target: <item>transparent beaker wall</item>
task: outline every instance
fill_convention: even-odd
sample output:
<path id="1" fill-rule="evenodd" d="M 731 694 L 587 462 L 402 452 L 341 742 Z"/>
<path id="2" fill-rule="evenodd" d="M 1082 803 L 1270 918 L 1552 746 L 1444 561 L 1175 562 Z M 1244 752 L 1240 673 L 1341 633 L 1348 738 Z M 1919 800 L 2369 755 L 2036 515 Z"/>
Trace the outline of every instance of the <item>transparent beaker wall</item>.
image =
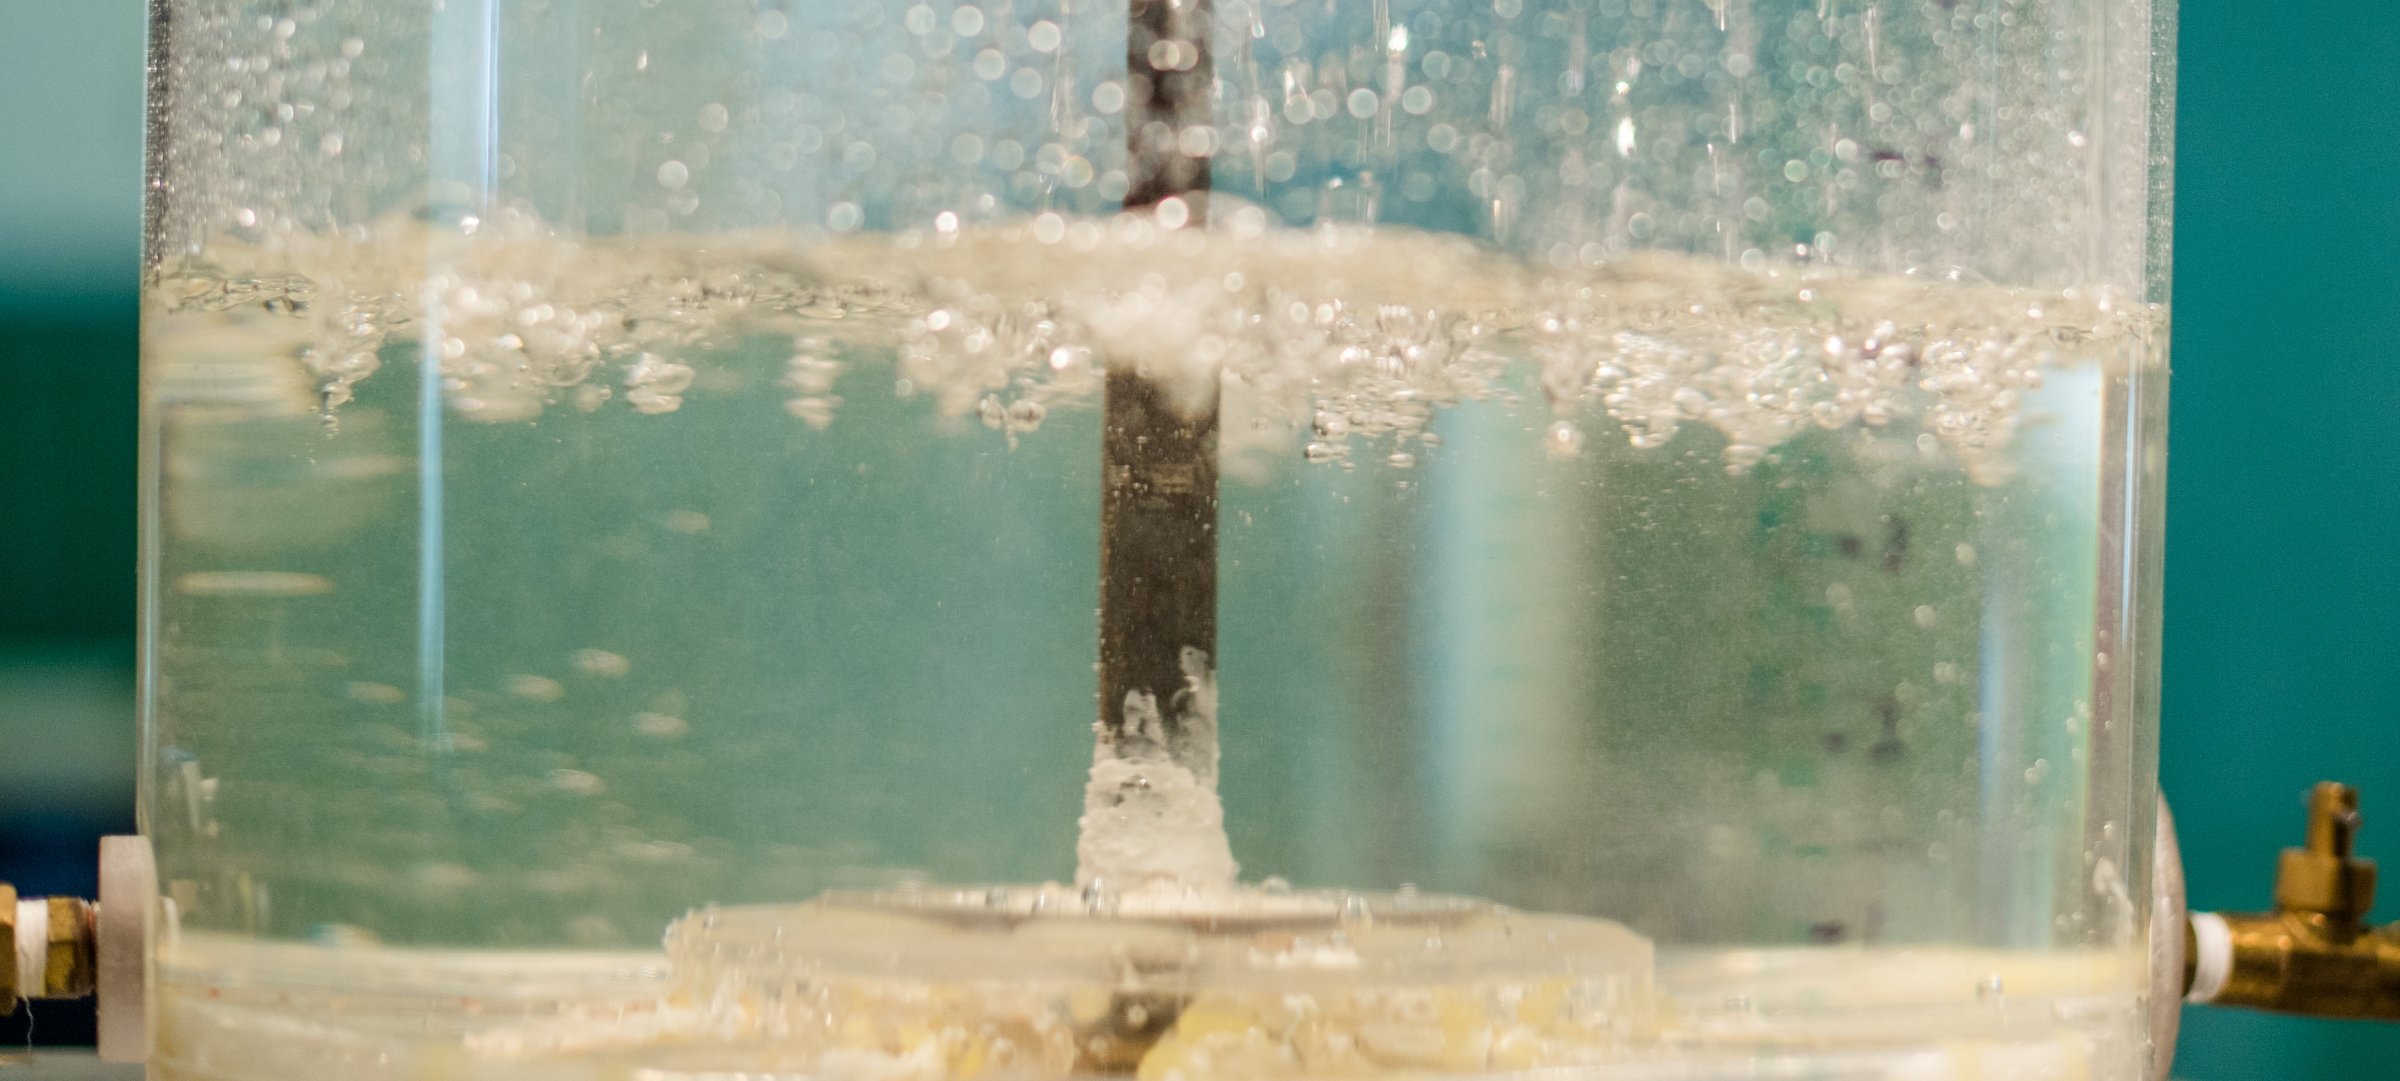
<path id="1" fill-rule="evenodd" d="M 1625 923 L 1669 952 L 1920 946 L 2114 957 L 2128 1003 L 2142 994 L 2151 831 L 2171 13 L 2142 0 L 1181 0 L 1206 40 L 1132 50 L 1124 1 L 163 0 L 154 17 L 151 268 L 145 312 L 147 670 L 144 815 L 181 928 L 196 942 L 306 942 L 321 950 L 645 950 L 695 907 L 797 901 L 839 890 L 1074 881 L 1094 742 L 1107 373 L 1127 367 L 1216 403 L 1214 712 L 1225 837 L 1247 883 L 1448 894 Z M 1214 77 L 1199 120 L 1167 123 L 1129 64 Z M 1202 183 L 1125 211 L 1149 159 L 1206 164 Z M 1732 999 L 1774 976 L 1695 964 L 1680 977 Z M 1970 1002 L 2001 983 L 1966 965 Z"/>

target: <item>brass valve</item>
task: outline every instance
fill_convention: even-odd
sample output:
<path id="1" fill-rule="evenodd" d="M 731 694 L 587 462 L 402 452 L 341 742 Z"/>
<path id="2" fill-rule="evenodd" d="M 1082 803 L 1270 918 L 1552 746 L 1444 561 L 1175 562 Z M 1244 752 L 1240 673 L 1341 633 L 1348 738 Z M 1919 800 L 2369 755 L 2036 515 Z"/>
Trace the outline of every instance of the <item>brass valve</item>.
<path id="1" fill-rule="evenodd" d="M 2243 915 L 2193 913 L 2187 929 L 2185 980 L 2188 1000 L 2323 1017 L 2400 1020 L 2400 927 L 2371 928 L 2364 920 L 2375 900 L 2376 864 L 2355 855 L 2355 835 L 2360 823 L 2357 792 L 2349 786 L 2327 781 L 2312 791 L 2305 848 L 2287 849 L 2281 858 L 2272 913 Z"/>
<path id="2" fill-rule="evenodd" d="M 96 979 L 97 908 L 85 900 L 60 897 L 20 902 L 13 888 L 0 883 L 0 1016 L 12 1012 L 21 998 L 74 998 L 92 994 Z"/>

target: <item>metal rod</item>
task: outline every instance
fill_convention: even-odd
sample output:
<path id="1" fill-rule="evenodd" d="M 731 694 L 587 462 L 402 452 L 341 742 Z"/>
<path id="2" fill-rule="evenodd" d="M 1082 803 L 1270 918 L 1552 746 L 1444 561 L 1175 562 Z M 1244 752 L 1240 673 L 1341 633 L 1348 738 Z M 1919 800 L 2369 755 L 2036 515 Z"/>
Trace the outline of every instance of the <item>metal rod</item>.
<path id="1" fill-rule="evenodd" d="M 1213 0 L 1129 0 L 1127 115 L 1130 184 L 1123 205 L 1129 210 L 1143 210 L 1170 198 L 1204 195 L 1211 187 L 1210 159 L 1205 155 L 1187 155 L 1179 147 L 1186 128 L 1211 125 L 1214 66 L 1209 38 L 1213 17 Z M 1194 224 L 1203 219 L 1204 199 L 1189 199 Z"/>
<path id="2" fill-rule="evenodd" d="M 1217 449 L 1218 408 L 1213 389 L 1197 402 L 1126 366 L 1111 366 L 1105 382 L 1100 622 L 1100 738 L 1105 746 L 1147 735 L 1128 732 L 1127 695 L 1145 692 L 1155 700 L 1166 750 L 1201 777 L 1214 781 L 1214 733 L 1180 730 L 1198 720 L 1179 698 L 1194 673 L 1203 677 L 1213 670 L 1216 626 L 1218 473 Z M 1181 200 L 1184 226 L 1204 225 L 1211 170 L 1207 156 L 1183 153 L 1185 129 L 1210 124 L 1214 71 L 1208 43 L 1213 0 L 1129 0 L 1128 61 L 1128 211 L 1149 211 L 1170 200 Z"/>

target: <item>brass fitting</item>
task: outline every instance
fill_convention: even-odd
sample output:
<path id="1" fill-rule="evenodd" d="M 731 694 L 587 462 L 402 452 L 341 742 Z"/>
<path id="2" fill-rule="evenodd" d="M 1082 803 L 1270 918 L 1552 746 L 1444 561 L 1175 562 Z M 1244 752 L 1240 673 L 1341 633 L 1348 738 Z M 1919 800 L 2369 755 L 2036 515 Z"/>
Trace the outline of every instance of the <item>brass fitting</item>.
<path id="1" fill-rule="evenodd" d="M 96 907 L 83 900 L 59 897 L 21 902 L 12 887 L 0 883 L 0 1016 L 13 1012 L 20 998 L 76 998 L 93 993 L 96 977 Z M 21 941 L 38 934 L 39 942 Z"/>
<path id="2" fill-rule="evenodd" d="M 2327 781 L 2312 791 L 2305 846 L 2282 853 L 2272 913 L 2247 915 L 2193 914 L 2187 928 L 2185 979 L 2188 1000 L 2318 1017 L 2400 1020 L 2400 928 L 2372 928 L 2364 921 L 2374 902 L 2376 864 L 2355 855 L 2355 836 L 2360 823 L 2357 792 L 2349 786 Z"/>

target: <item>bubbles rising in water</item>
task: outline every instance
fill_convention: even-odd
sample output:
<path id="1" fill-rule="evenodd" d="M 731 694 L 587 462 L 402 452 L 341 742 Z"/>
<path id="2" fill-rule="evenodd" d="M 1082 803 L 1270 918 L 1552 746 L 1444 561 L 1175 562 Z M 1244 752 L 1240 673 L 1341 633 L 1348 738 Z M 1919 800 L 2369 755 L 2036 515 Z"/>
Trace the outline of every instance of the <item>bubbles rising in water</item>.
<path id="1" fill-rule="evenodd" d="M 683 393 L 691 386 L 696 374 L 691 366 L 664 359 L 653 354 L 642 353 L 625 373 L 626 400 L 643 414 L 657 414 L 677 411 L 683 404 Z"/>

